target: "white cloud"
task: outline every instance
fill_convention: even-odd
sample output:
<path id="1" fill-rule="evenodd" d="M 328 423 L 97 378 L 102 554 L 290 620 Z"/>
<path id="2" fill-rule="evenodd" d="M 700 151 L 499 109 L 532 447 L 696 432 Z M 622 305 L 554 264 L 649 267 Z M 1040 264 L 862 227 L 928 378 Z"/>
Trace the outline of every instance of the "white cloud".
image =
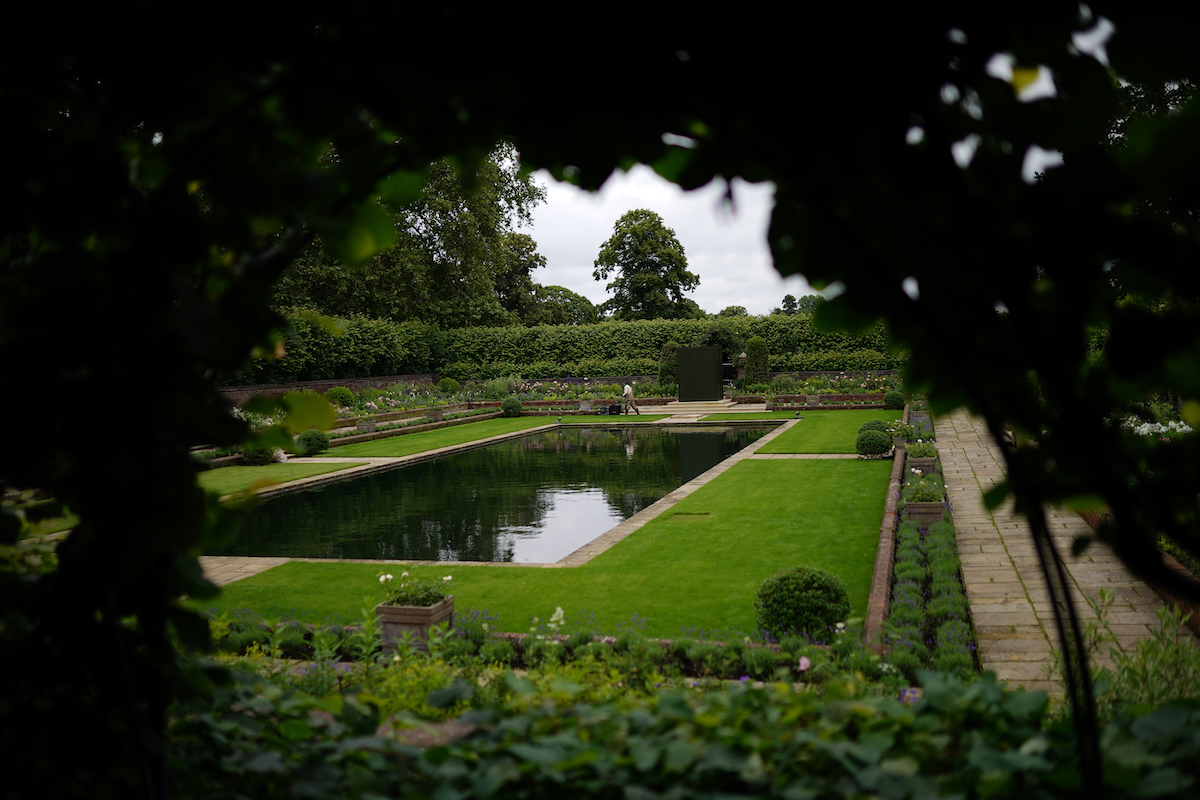
<path id="1" fill-rule="evenodd" d="M 751 314 L 764 314 L 780 304 L 785 293 L 800 296 L 814 292 L 799 275 L 783 279 L 774 269 L 766 239 L 773 199 L 772 183 L 751 184 L 736 178 L 733 182 L 734 209 L 727 208 L 725 182 L 719 179 L 690 193 L 658 176 L 651 168 L 639 164 L 628 172 L 613 175 L 596 195 L 557 181 L 541 170 L 534 177 L 548 189 L 548 202 L 535 210 L 533 226 L 524 230 L 536 240 L 539 252 L 547 258 L 547 267 L 532 276 L 539 284 L 563 286 L 599 304 L 608 298 L 604 283 L 593 279 L 594 260 L 622 214 L 637 207 L 656 211 L 684 246 L 690 271 L 700 276 L 700 285 L 688 295 L 710 314 L 732 305 L 744 305 Z"/>

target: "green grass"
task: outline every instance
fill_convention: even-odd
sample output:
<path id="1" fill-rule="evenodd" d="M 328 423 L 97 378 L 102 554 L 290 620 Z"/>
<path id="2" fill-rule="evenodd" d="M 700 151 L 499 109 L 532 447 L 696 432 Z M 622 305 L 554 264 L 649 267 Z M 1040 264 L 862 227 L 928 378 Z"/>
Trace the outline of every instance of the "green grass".
<path id="1" fill-rule="evenodd" d="M 289 462 L 287 463 L 274 463 L 262 466 L 229 466 L 201 473 L 197 477 L 198 484 L 207 491 L 223 496 L 248 489 L 252 487 L 272 485 L 346 469 L 366 463 L 317 463 Z"/>
<path id="2" fill-rule="evenodd" d="M 554 417 L 513 417 L 509 418 L 496 418 L 433 430 L 363 442 L 332 448 L 325 455 L 340 457 L 399 457 L 453 445 L 461 444 L 489 437 L 555 423 Z"/>
<path id="3" fill-rule="evenodd" d="M 781 434 L 772 441 L 760 448 L 755 452 L 784 454 L 799 453 L 854 453 L 858 429 L 866 420 L 878 419 L 890 422 L 902 419 L 902 410 L 828 410 L 823 411 L 802 411 L 800 421 L 788 431 Z"/>
<path id="4" fill-rule="evenodd" d="M 570 569 L 447 565 L 411 568 L 412 572 L 436 578 L 451 574 L 457 609 L 477 608 L 498 615 L 503 630 L 526 631 L 533 616 L 546 620 L 559 605 L 570 615 L 591 611 L 598 627 L 610 633 L 636 615 L 645 621 L 648 636 L 677 637 L 685 627 L 724 632 L 755 630 L 754 595 L 762 580 L 787 567 L 803 564 L 830 570 L 845 580 L 856 617 L 865 612 L 891 464 L 883 461 L 746 461 L 742 462 L 583 567 Z M 315 621 L 336 614 L 347 620 L 357 619 L 364 604 L 372 606 L 381 599 L 376 576 L 381 569 L 398 574 L 395 565 L 292 562 L 227 586 L 216 601 L 197 601 L 196 607 L 230 610 L 244 607 L 274 618 L 305 609 Z"/>

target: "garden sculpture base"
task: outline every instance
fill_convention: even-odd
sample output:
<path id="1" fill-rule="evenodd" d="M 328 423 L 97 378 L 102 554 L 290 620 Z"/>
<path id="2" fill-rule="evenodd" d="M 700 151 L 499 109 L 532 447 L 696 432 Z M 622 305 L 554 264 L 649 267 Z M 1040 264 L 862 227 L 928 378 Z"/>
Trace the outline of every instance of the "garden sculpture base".
<path id="1" fill-rule="evenodd" d="M 445 623 L 448 628 L 452 623 L 454 598 L 451 594 L 433 606 L 396 606 L 381 604 L 375 608 L 385 655 L 391 655 L 396 651 L 397 642 L 407 638 L 413 647 L 422 653 L 427 653 L 430 628 Z"/>

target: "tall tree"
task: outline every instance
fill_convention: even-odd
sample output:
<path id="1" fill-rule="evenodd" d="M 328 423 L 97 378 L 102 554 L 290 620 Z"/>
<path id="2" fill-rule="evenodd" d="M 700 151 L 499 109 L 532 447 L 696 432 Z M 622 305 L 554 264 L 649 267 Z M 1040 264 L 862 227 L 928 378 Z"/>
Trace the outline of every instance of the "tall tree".
<path id="1" fill-rule="evenodd" d="M 595 262 L 594 278 L 602 281 L 615 274 L 614 280 L 605 286 L 614 295 L 601 307 L 618 320 L 666 318 L 688 318 L 695 315 L 698 306 L 683 295 L 699 284 L 699 276 L 687 271 L 687 262 L 683 247 L 657 213 L 644 209 L 635 209 L 624 214 L 615 224 L 613 236 L 603 245 Z"/>
<path id="2" fill-rule="evenodd" d="M 476 325 L 501 325 L 520 320 L 532 300 L 533 284 L 528 273 L 545 263 L 530 236 L 513 232 L 514 225 L 531 222 L 532 209 L 545 199 L 545 190 L 520 169 L 519 157 L 510 143 L 497 146 L 468 177 L 445 158 L 431 165 L 418 197 L 402 206 L 389 206 L 396 244 L 376 254 L 363 266 L 349 265 L 317 241 L 306 248 L 286 269 L 276 284 L 272 301 L 276 308 L 307 307 L 336 317 L 357 314 L 399 321 L 417 320 L 449 328 Z"/>
<path id="3" fill-rule="evenodd" d="M 535 291 L 535 295 L 533 307 L 527 320 L 527 324 L 534 325 L 540 324 L 557 325 L 568 324 L 577 325 L 590 324 L 599 321 L 599 315 L 596 306 L 585 297 L 560 286 L 545 286 L 537 285 Z"/>
<path id="4" fill-rule="evenodd" d="M 494 282 L 499 304 L 524 324 L 536 324 L 533 320 L 538 302 L 537 292 L 540 287 L 532 278 L 533 270 L 546 265 L 546 259 L 537 250 L 536 242 L 527 234 L 506 231 L 502 238 L 499 263 Z"/>

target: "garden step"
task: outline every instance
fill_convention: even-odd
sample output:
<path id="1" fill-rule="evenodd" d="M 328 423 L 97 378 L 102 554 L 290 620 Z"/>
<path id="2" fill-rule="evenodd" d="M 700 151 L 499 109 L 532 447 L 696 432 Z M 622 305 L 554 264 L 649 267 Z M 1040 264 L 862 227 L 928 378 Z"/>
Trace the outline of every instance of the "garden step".
<path id="1" fill-rule="evenodd" d="M 735 404 L 732 400 L 721 400 L 717 401 L 692 401 L 688 402 L 674 401 L 655 408 L 655 410 L 661 409 L 671 413 L 692 412 L 718 413 L 728 411 L 734 408 Z"/>

